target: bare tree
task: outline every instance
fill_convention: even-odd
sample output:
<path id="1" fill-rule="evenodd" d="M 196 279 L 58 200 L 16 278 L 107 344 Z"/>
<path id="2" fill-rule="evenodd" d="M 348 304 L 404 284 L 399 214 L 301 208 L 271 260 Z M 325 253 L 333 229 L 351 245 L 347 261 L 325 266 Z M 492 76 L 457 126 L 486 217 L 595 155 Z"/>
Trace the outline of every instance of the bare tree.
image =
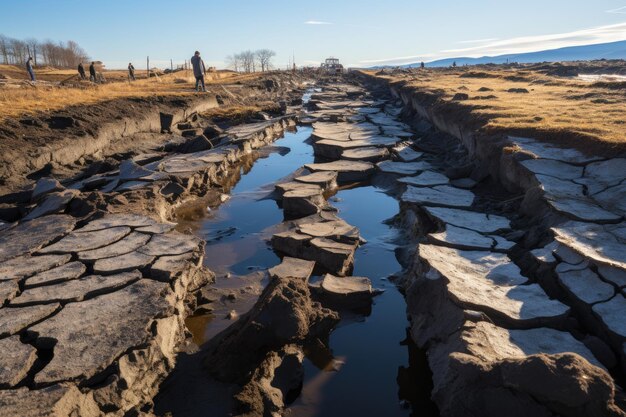
<path id="1" fill-rule="evenodd" d="M 2 58 L 2 63 L 7 64 L 9 64 L 9 45 L 10 39 L 4 35 L 0 35 L 0 55 Z"/>
<path id="2" fill-rule="evenodd" d="M 25 42 L 27 46 L 28 54 L 28 55 L 33 57 L 34 63 L 36 65 L 38 64 L 38 60 L 37 57 L 39 44 L 38 40 L 37 40 L 33 38 L 28 38 Z"/>
<path id="3" fill-rule="evenodd" d="M 268 49 L 262 49 L 255 51 L 247 50 L 239 53 L 227 56 L 226 60 L 228 67 L 237 71 L 247 72 L 245 73 L 255 72 L 259 67 L 262 72 L 269 71 L 272 67 L 272 58 L 277 54 L 273 51 Z"/>
<path id="4" fill-rule="evenodd" d="M 240 54 L 234 54 L 226 57 L 226 59 L 227 67 L 232 69 L 236 72 L 239 72 L 241 68 L 241 63 L 242 65 Z"/>
<path id="5" fill-rule="evenodd" d="M 89 60 L 86 51 L 82 48 L 75 42 L 71 40 L 67 42 L 66 50 L 69 52 L 67 66 L 77 66 L 79 62 Z"/>
<path id="6" fill-rule="evenodd" d="M 11 39 L 11 48 L 13 59 L 13 64 L 21 64 L 26 62 L 28 52 L 27 51 L 27 44 L 23 41 L 15 39 Z"/>
<path id="7" fill-rule="evenodd" d="M 56 43 L 50 40 L 41 42 L 35 39 L 29 39 L 25 41 L 10 38 L 0 34 L 0 57 L 3 63 L 20 65 L 25 63 L 28 57 L 32 56 L 36 65 L 46 65 L 63 68 L 69 68 L 77 66 L 78 62 L 88 60 L 89 58 L 86 52 L 75 41 L 69 41 L 66 43 L 60 42 Z"/>
<path id="8" fill-rule="evenodd" d="M 248 72 L 246 73 L 254 72 L 255 70 L 255 53 L 252 51 L 248 50 L 238 54 L 241 60 L 241 64 L 243 71 Z"/>
<path id="9" fill-rule="evenodd" d="M 260 49 L 255 52 L 255 56 L 258 63 L 261 68 L 262 72 L 268 71 L 271 67 L 271 59 L 277 54 L 273 51 L 268 49 Z"/>

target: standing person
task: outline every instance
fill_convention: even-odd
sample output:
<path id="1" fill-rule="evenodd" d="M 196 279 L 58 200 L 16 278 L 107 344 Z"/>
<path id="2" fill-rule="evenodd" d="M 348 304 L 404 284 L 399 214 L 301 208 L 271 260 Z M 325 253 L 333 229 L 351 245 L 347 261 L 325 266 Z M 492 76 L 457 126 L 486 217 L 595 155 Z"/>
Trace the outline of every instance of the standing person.
<path id="1" fill-rule="evenodd" d="M 200 91 L 199 88 L 199 84 L 201 84 L 203 92 L 206 92 L 204 77 L 206 70 L 203 60 L 200 57 L 200 51 L 195 51 L 194 55 L 191 59 L 191 63 L 193 67 L 193 71 L 196 81 L 196 91 Z"/>
<path id="2" fill-rule="evenodd" d="M 78 65 L 78 72 L 81 80 L 85 80 L 86 79 L 86 75 L 84 67 L 81 61 Z"/>
<path id="3" fill-rule="evenodd" d="M 91 62 L 91 64 L 89 67 L 90 76 L 90 80 L 93 82 L 95 82 L 97 81 L 96 74 L 95 66 L 95 62 Z"/>
<path id="4" fill-rule="evenodd" d="M 33 59 L 30 55 L 26 63 L 26 68 L 32 82 L 35 82 L 36 80 L 33 68 Z"/>
<path id="5" fill-rule="evenodd" d="M 135 77 L 134 73 L 135 69 L 131 62 L 130 64 L 129 62 L 128 66 L 128 70 L 129 82 L 130 80 L 134 81 L 136 80 Z"/>

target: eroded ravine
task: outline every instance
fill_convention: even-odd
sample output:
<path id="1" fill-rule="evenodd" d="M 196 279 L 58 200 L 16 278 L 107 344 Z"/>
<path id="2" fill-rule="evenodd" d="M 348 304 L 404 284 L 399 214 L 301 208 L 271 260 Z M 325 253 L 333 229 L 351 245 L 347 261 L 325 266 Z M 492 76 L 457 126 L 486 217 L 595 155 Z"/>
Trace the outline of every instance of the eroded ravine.
<path id="1" fill-rule="evenodd" d="M 524 204 L 538 204 L 538 194 L 510 194 L 453 139 L 421 122 L 419 140 L 398 118 L 403 112 L 402 103 L 382 91 L 376 99 L 354 86 L 332 85 L 313 98 L 316 107 L 313 140 L 314 153 L 323 159 L 295 174 L 295 180 L 276 185 L 287 222 L 272 236 L 273 249 L 285 256 L 280 267 L 271 268 L 272 284 L 251 311 L 211 345 L 207 369 L 225 380 L 240 381 L 243 388 L 236 396 L 239 413 L 280 412 L 301 393 L 289 411 L 297 415 L 333 415 L 361 409 L 366 413 L 377 408 L 368 402 L 390 395 L 385 388 L 363 399 L 362 393 L 371 393 L 371 380 L 359 374 L 368 363 L 358 361 L 368 340 L 359 339 L 358 325 L 348 325 L 345 303 L 363 298 L 370 283 L 380 283 L 375 268 L 365 262 L 365 270 L 356 269 L 365 245 L 360 229 L 382 221 L 371 215 L 364 224 L 355 219 L 349 223 L 350 207 L 344 207 L 345 219 L 329 197 L 338 185 L 374 183 L 401 200 L 397 223 L 404 232 L 400 261 L 405 269 L 399 281 L 407 298 L 412 340 L 426 352 L 433 377 L 432 397 L 444 415 L 459 415 L 465 408 L 492 413 L 501 408 L 498 397 L 517 402 L 521 410 L 535 410 L 541 414 L 577 415 L 576 407 L 593 408 L 592 412 L 618 416 L 623 395 L 606 370 L 619 378 L 613 334 L 620 330 L 609 327 L 608 336 L 591 328 L 588 315 L 575 299 L 603 306 L 593 311 L 610 325 L 619 284 L 619 256 L 608 261 L 612 247 L 586 261 L 581 247 L 572 246 L 562 235 L 572 238 L 571 233 L 554 228 L 560 243 L 550 244 L 551 233 L 545 226 L 562 224 L 553 217 L 544 217 L 543 224 L 523 213 Z M 554 395 L 566 385 L 575 391 L 582 375 L 592 375 L 593 384 L 608 394 L 600 398 L 583 396 L 579 406 L 570 406 Z M 551 198 L 576 188 L 545 176 L 539 176 L 551 207 L 579 217 L 585 213 L 573 202 L 563 204 Z M 294 323 L 284 322 L 275 303 L 289 294 L 289 282 L 299 288 L 292 307 L 300 312 Z M 556 372 L 556 380 L 537 397 L 535 387 L 524 382 L 524 377 L 539 381 L 544 372 Z M 588 213 L 603 222 L 617 223 L 621 215 L 598 208 Z M 386 344 L 392 336 L 376 330 L 377 315 L 363 321 Z M 548 269 L 537 270 L 537 264 L 559 263 L 556 282 Z M 554 169 L 553 163 L 538 159 L 538 164 L 523 164 L 533 170 Z M 311 300 L 318 302 L 339 312 L 339 316 L 323 308 L 318 315 L 311 310 Z M 306 282 L 315 267 L 314 275 L 330 272 L 319 279 L 311 278 L 308 292 L 299 282 Z M 395 261 L 383 256 L 377 266 L 395 268 Z M 394 404 L 381 406 L 387 413 L 399 410 L 399 396 Z M 260 328 L 259 341 L 245 334 L 249 328 Z M 608 226 L 602 232 L 619 236 L 619 226 Z M 376 368 L 372 374 L 388 379 L 388 369 Z M 284 333 L 281 326 L 297 324 L 299 331 Z M 597 285 L 588 282 L 597 272 L 603 277 Z M 325 336 L 329 321 L 335 321 L 333 333 Z M 532 144 L 536 152 L 552 152 Z M 246 353 L 244 346 L 251 346 L 255 354 Z M 590 261 L 597 264 L 586 273 Z M 367 261 L 377 259 L 375 250 Z M 438 412 L 425 401 L 426 409 Z M 243 353 L 242 365 L 235 359 Z M 530 144 L 518 138 L 515 143 Z"/>
<path id="2" fill-rule="evenodd" d="M 0 225 L 0 270 L 3 274 L 2 341 L 28 360 L 8 374 L 0 399 L 6 410 L 32 416 L 57 405 L 78 414 L 149 412 L 178 415 L 403 415 L 412 414 L 462 416 L 466 410 L 495 417 L 516 409 L 523 415 L 622 415 L 623 393 L 615 382 L 624 376 L 620 312 L 624 286 L 623 213 L 588 190 L 613 190 L 623 180 L 618 161 L 603 160 L 568 152 L 558 162 L 559 152 L 529 139 L 514 138 L 516 145 L 533 150 L 513 158 L 502 155 L 507 182 L 518 182 L 529 190 L 511 192 L 455 138 L 430 126 L 414 101 L 394 97 L 386 87 L 359 84 L 349 78 L 327 82 L 311 99 L 312 112 L 300 115 L 301 126 L 294 132 L 295 114 L 229 128 L 210 143 L 202 137 L 174 142 L 172 150 L 122 161 L 119 167 L 65 184 L 42 180 L 20 209 L 28 221 Z M 15 311 L 25 314 L 23 324 L 6 321 Z M 85 347 L 101 334 L 106 336 L 95 350 Z M 73 333 L 85 335 L 80 344 L 68 343 Z M 178 225 L 148 218 L 145 213 L 161 219 L 177 219 Z M 564 390 L 572 393 L 566 400 L 558 395 Z"/>
<path id="3" fill-rule="evenodd" d="M 303 392 L 286 412 L 292 415 L 340 415 L 351 410 L 360 410 L 366 415 L 373 412 L 391 415 L 409 415 L 411 407 L 419 402 L 423 411 L 435 416 L 436 410 L 429 401 L 429 376 L 427 372 L 417 373 L 409 367 L 409 349 L 406 345 L 407 326 L 404 299 L 388 278 L 402 269 L 395 258 L 396 243 L 406 238 L 390 224 L 398 212 L 398 202 L 393 196 L 365 181 L 340 190 L 329 189 L 324 198 L 331 196 L 330 212 L 337 208 L 337 217 L 357 227 L 367 244 L 360 246 L 354 255 L 352 275 L 369 277 L 375 287 L 386 291 L 377 296 L 372 306 L 355 309 L 341 308 L 341 320 L 330 336 L 326 352 L 318 351 L 321 345 L 305 347 Z M 269 147 L 270 157 L 258 159 L 233 189 L 230 200 L 208 216 L 199 227 L 191 227 L 207 241 L 205 264 L 217 273 L 216 283 L 205 294 L 211 301 L 209 311 L 187 318 L 187 326 L 193 329 L 195 343 L 200 345 L 224 329 L 240 314 L 248 310 L 268 280 L 262 271 L 281 261 L 266 245 L 273 232 L 284 230 L 287 223 L 280 225 L 283 214 L 274 200 L 265 198 L 274 185 L 301 174 L 300 167 L 313 161 L 310 137 L 312 129 L 305 127 L 289 133 Z M 174 372 L 157 399 L 156 412 L 190 415 L 200 415 L 208 409 L 219 412 L 220 393 L 230 388 L 193 370 L 192 362 L 203 357 L 202 348 L 197 354 L 183 353 L 178 362 L 187 365 Z M 310 280 L 314 283 L 322 280 L 319 276 Z M 318 268 L 317 273 L 323 273 L 325 268 Z M 356 393 L 368 393 L 364 398 Z M 201 398 L 194 398 L 193 391 Z"/>

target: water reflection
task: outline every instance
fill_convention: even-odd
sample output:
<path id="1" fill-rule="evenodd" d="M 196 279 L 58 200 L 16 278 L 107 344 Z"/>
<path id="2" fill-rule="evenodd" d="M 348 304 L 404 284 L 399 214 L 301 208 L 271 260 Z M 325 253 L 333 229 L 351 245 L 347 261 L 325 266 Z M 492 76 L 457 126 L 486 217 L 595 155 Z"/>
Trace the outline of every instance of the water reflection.
<path id="1" fill-rule="evenodd" d="M 358 316 L 351 312 L 342 312 L 342 321 L 339 326 L 330 336 L 330 350 L 322 345 L 307 347 L 305 365 L 305 380 L 301 396 L 290 407 L 289 415 L 298 417 L 359 415 L 364 416 L 411 416 L 411 404 L 419 405 L 420 411 L 417 415 L 427 416 L 438 415 L 429 400 L 430 388 L 418 381 L 429 381 L 429 373 L 414 373 L 406 340 L 408 324 L 403 297 L 386 278 L 402 269 L 394 255 L 395 242 L 399 237 L 398 231 L 385 223 L 399 212 L 398 201 L 372 186 L 339 191 L 332 204 L 339 209 L 339 216 L 352 225 L 357 226 L 368 243 L 360 247 L 355 254 L 354 276 L 365 276 L 371 279 L 374 287 L 387 290 L 374 299 L 371 314 Z"/>
<path id="2" fill-rule="evenodd" d="M 400 270 L 394 251 L 401 234 L 385 221 L 399 212 L 397 200 L 373 186 L 342 188 L 330 201 L 338 210 L 341 218 L 360 229 L 362 236 L 369 242 L 357 249 L 353 275 L 369 277 L 376 288 L 385 289 L 384 293 L 375 298 L 370 310 L 355 312 L 342 311 L 342 321 L 327 340 L 319 340 L 305 347 L 305 379 L 301 394 L 286 412 L 292 416 L 436 416 L 438 412 L 430 400 L 430 375 L 424 355 L 409 343 L 404 298 L 386 278 Z M 189 213 L 195 213 L 188 225 L 207 241 L 205 264 L 219 275 L 212 289 L 222 294 L 244 288 L 254 288 L 248 295 L 238 294 L 233 304 L 222 299 L 216 302 L 214 311 L 188 318 L 187 326 L 192 333 L 194 343 L 199 346 L 233 322 L 225 319 L 226 313 L 232 306 L 242 313 L 250 308 L 264 285 L 262 275 L 252 271 L 271 267 L 281 261 L 266 243 L 283 219 L 283 214 L 275 201 L 265 198 L 275 183 L 313 160 L 312 148 L 306 141 L 311 132 L 311 128 L 302 128 L 275 142 L 275 152 L 255 154 L 254 164 L 234 173 L 231 177 L 240 180 L 231 189 L 232 197 L 215 210 L 206 211 L 206 205 Z M 177 415 L 220 415 L 226 415 L 227 400 L 235 388 L 218 384 L 199 369 L 197 354 L 181 353 L 176 370 L 168 380 L 157 407 L 158 413 L 170 411 Z M 278 147 L 289 147 L 289 152 L 280 151 Z"/>

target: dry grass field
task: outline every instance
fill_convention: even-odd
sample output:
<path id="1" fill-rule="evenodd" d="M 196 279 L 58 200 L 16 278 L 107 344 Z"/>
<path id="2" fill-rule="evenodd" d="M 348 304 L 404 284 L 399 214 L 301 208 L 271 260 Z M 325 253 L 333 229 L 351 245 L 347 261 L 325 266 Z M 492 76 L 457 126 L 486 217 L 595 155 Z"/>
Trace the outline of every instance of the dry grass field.
<path id="1" fill-rule="evenodd" d="M 551 140 L 582 149 L 596 150 L 599 146 L 606 150 L 615 149 L 621 151 L 626 150 L 626 82 L 600 82 L 586 81 L 577 77 L 557 77 L 534 69 L 497 68 L 461 68 L 412 70 L 408 73 L 397 71 L 376 75 L 400 83 L 412 89 L 434 105 L 447 106 L 455 118 L 468 123 L 489 133 L 528 135 L 544 140 Z M 371 75 L 377 72 L 368 71 Z"/>
<path id="2" fill-rule="evenodd" d="M 128 82 L 126 71 L 104 71 L 108 83 L 96 84 L 86 81 L 80 81 L 75 77 L 63 86 L 61 82 L 76 74 L 75 70 L 62 70 L 45 68 L 35 70 L 39 81 L 34 85 L 25 80 L 25 71 L 15 67 L 0 65 L 0 74 L 5 77 L 0 84 L 0 120 L 9 117 L 18 117 L 42 111 L 52 111 L 76 104 L 91 104 L 116 98 L 143 97 L 155 95 L 166 96 L 199 94 L 194 91 L 195 81 L 190 70 L 147 78 L 145 72 L 137 71 L 137 81 Z M 212 85 L 242 81 L 259 76 L 256 74 L 239 74 L 229 71 L 220 71 L 207 74 L 206 80 L 207 88 Z"/>

